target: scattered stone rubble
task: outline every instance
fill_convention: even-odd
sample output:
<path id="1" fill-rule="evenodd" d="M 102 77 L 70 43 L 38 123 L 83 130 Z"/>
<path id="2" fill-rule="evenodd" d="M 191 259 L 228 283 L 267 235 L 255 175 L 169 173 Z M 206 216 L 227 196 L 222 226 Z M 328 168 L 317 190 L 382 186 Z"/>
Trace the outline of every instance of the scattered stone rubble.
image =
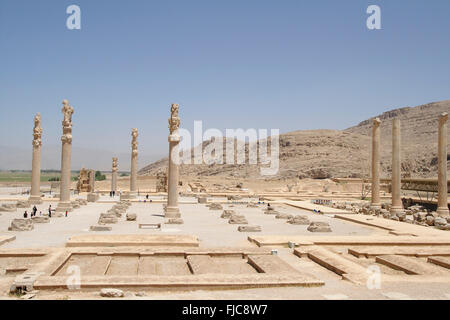
<path id="1" fill-rule="evenodd" d="M 361 202 L 339 202 L 333 203 L 332 207 L 339 209 L 347 210 L 357 214 L 371 215 L 373 216 L 382 217 L 386 219 L 419 225 L 427 227 L 434 227 L 441 230 L 450 230 L 450 218 L 439 217 L 436 212 L 428 210 L 422 206 L 418 205 L 413 205 L 408 207 L 402 212 L 395 214 L 390 214 L 390 204 L 386 203 L 382 204 L 381 209 L 374 209 L 370 208 L 370 204 Z"/>

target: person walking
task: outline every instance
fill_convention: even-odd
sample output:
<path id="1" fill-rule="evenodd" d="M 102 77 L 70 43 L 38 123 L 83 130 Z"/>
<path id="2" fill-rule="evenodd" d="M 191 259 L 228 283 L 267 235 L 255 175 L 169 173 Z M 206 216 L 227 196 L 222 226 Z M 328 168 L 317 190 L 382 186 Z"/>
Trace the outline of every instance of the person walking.
<path id="1" fill-rule="evenodd" d="M 24 215 L 25 220 L 28 216 L 28 215 L 27 211 L 25 211 L 23 217 Z"/>

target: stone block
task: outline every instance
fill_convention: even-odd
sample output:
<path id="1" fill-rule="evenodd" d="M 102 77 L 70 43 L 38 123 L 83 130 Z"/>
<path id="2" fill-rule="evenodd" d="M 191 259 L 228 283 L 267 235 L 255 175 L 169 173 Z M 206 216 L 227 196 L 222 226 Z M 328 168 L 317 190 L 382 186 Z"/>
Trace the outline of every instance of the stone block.
<path id="1" fill-rule="evenodd" d="M 98 226 L 92 226 L 90 227 L 90 231 L 111 231 L 112 229 L 112 227 L 108 226 L 100 226 L 96 225 Z"/>
<path id="2" fill-rule="evenodd" d="M 137 215 L 134 213 L 127 213 L 126 216 L 126 220 L 129 221 L 136 221 L 137 219 Z"/>
<path id="3" fill-rule="evenodd" d="M 209 209 L 212 210 L 223 210 L 223 209 L 222 205 L 221 205 L 217 203 L 210 203 L 212 204 L 208 205 Z"/>
<path id="4" fill-rule="evenodd" d="M 239 232 L 260 232 L 262 231 L 261 226 L 239 226 L 238 229 Z"/>
<path id="5" fill-rule="evenodd" d="M 312 222 L 307 229 L 308 231 L 313 232 L 332 232 L 332 231 L 328 223 L 326 222 Z"/>
<path id="6" fill-rule="evenodd" d="M 228 219 L 232 217 L 232 216 L 236 214 L 235 210 L 224 210 L 221 216 L 221 218 Z"/>
<path id="7" fill-rule="evenodd" d="M 31 219 L 14 219 L 13 221 L 12 219 L 11 226 L 7 229 L 10 231 L 29 231 L 34 229 L 33 222 Z"/>
<path id="8" fill-rule="evenodd" d="M 104 213 L 103 212 L 100 216 L 99 221 L 98 219 L 98 224 L 102 225 L 107 224 L 116 224 L 118 221 L 117 217 L 115 215 Z"/>
<path id="9" fill-rule="evenodd" d="M 29 208 L 30 206 L 29 202 L 27 201 L 19 201 L 16 203 L 16 207 L 19 208 Z"/>
<path id="10" fill-rule="evenodd" d="M 15 212 L 17 209 L 16 205 L 14 204 L 2 204 L 0 207 L 0 212 Z"/>
<path id="11" fill-rule="evenodd" d="M 50 218 L 47 216 L 34 216 L 36 217 L 32 217 L 31 219 L 33 223 L 48 223 L 50 222 Z"/>
<path id="12" fill-rule="evenodd" d="M 183 219 L 179 218 L 170 218 L 172 219 L 168 219 L 166 222 L 166 224 L 184 224 L 184 223 Z"/>
<path id="13" fill-rule="evenodd" d="M 280 213 L 276 215 L 275 218 L 278 219 L 292 219 L 293 217 L 293 216 L 289 214 Z"/>
<path id="14" fill-rule="evenodd" d="M 99 195 L 95 193 L 89 193 L 87 196 L 87 201 L 90 202 L 94 202 L 98 201 L 99 197 Z"/>
<path id="15" fill-rule="evenodd" d="M 231 224 L 248 224 L 248 222 L 244 216 L 239 215 L 235 215 L 230 218 L 228 223 Z"/>
<path id="16" fill-rule="evenodd" d="M 101 288 L 100 295 L 103 297 L 113 298 L 124 297 L 124 293 L 122 290 L 110 288 L 103 288 L 102 290 Z"/>

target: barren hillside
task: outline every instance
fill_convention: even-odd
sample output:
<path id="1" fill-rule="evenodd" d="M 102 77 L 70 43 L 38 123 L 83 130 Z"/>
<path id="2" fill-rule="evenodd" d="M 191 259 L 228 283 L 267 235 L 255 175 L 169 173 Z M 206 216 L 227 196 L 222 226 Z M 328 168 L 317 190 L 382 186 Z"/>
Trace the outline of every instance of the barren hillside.
<path id="1" fill-rule="evenodd" d="M 258 165 L 181 165 L 181 174 L 197 176 L 224 176 L 260 179 L 309 178 L 349 177 L 368 177 L 370 170 L 371 127 L 372 119 L 368 119 L 355 126 L 342 131 L 336 130 L 319 130 L 297 131 L 280 135 L 280 168 L 277 177 L 265 177 L 260 175 Z M 395 117 L 400 117 L 402 125 L 402 164 L 403 174 L 413 177 L 435 177 L 437 170 L 436 152 L 437 148 L 437 118 L 440 113 L 450 111 L 450 100 L 414 107 L 407 107 L 386 112 L 379 116 L 382 121 L 381 130 L 382 167 L 383 175 L 387 177 L 390 171 L 391 143 L 391 120 Z M 139 175 L 154 175 L 158 172 L 166 169 L 168 159 L 164 158 L 141 169 Z M 210 143 L 204 142 L 203 147 Z"/>

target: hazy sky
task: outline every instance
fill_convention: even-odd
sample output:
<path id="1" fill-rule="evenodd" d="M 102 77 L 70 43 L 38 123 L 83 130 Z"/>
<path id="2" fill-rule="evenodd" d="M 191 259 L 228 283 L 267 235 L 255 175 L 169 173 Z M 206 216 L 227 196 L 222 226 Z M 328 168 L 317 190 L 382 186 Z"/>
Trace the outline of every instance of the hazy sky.
<path id="1" fill-rule="evenodd" d="M 31 149 L 33 116 L 38 110 L 42 113 L 44 145 L 59 145 L 61 133 L 61 100 L 68 99 L 74 108 L 73 145 L 129 153 L 132 127 L 137 127 L 140 132 L 139 142 L 141 153 L 158 155 L 167 153 L 167 123 L 171 102 L 179 103 L 182 126 L 191 130 L 194 120 L 203 120 L 205 128 L 279 128 L 281 132 L 320 128 L 343 129 L 389 109 L 450 99 L 450 0 L 419 1 L 409 0 L 384 1 L 342 0 L 319 1 L 283 0 L 192 0 L 168 1 L 44 0 L 38 1 L 0 0 L 0 146 L 20 146 Z M 368 30 L 366 26 L 367 8 L 371 3 L 381 6 L 382 30 Z M 66 9 L 71 3 L 81 7 L 81 30 L 68 30 L 66 26 Z"/>

